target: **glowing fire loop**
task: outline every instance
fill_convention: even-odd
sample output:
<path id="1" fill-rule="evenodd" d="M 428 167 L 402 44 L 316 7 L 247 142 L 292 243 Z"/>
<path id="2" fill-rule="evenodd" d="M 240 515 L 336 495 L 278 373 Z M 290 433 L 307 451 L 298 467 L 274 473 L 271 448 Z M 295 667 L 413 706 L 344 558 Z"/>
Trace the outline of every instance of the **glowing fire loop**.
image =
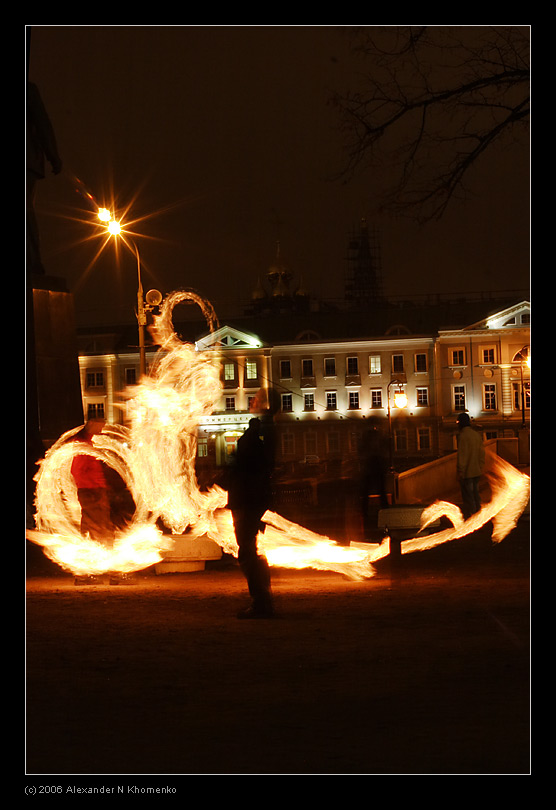
<path id="1" fill-rule="evenodd" d="M 88 444 L 76 440 L 80 427 L 63 434 L 44 456 L 37 474 L 35 529 L 27 532 L 29 539 L 43 548 L 46 555 L 64 569 L 78 575 L 140 571 L 160 561 L 174 541 L 158 527 L 162 524 L 174 535 L 185 535 L 193 539 L 206 535 L 226 552 L 237 556 L 237 546 L 226 491 L 216 485 L 206 491 L 199 491 L 195 468 L 197 425 L 210 412 L 221 393 L 220 358 L 216 352 L 197 352 L 194 345 L 182 342 L 173 329 L 172 316 L 175 305 L 187 300 L 199 306 L 212 332 L 219 326 L 212 305 L 190 290 L 170 293 L 154 320 L 153 335 L 160 348 L 151 372 L 126 392 L 130 426 L 109 425 Z M 390 553 L 387 540 L 378 546 L 353 542 L 346 547 L 269 511 L 263 517 L 267 530 L 259 535 L 259 546 L 272 566 L 336 571 L 356 580 L 373 576 L 373 563 Z M 402 543 L 402 553 L 416 552 L 469 534 L 492 520 L 494 542 L 500 542 L 514 527 L 529 498 L 529 478 L 495 456 L 492 462 L 493 499 L 466 522 L 455 505 L 438 501 L 423 512 L 422 530 L 441 515 L 451 520 L 452 528 L 432 534 L 423 534 Z M 135 512 L 126 527 L 100 542 L 80 533 L 80 507 L 70 465 L 78 454 L 88 454 L 107 464 L 121 477 L 135 501 Z"/>

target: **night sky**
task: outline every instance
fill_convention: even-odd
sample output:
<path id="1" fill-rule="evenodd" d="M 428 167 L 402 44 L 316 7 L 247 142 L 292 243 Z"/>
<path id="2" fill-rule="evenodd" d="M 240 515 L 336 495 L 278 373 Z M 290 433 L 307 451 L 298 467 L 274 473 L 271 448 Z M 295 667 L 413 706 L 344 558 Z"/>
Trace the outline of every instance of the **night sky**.
<path id="1" fill-rule="evenodd" d="M 90 27 L 32 26 L 28 79 L 37 83 L 56 134 L 64 172 L 41 181 L 36 204 L 46 273 L 64 278 L 74 295 L 78 325 L 133 322 L 136 291 L 136 264 L 130 253 L 118 259 L 112 245 L 89 267 L 102 241 L 89 239 L 96 231 L 84 199 L 74 190 L 77 176 L 99 202 L 114 202 L 134 231 L 142 258 L 144 290 L 155 287 L 164 293 L 190 286 L 212 301 L 220 318 L 243 310 L 259 277 L 264 280 L 280 241 L 282 259 L 299 283 L 316 296 L 337 300 L 342 296 L 348 235 L 362 217 L 379 232 L 384 291 L 387 296 L 523 289 L 529 284 L 529 156 L 527 144 L 488 154 L 473 172 L 470 200 L 453 204 L 441 221 L 419 226 L 378 214 L 377 189 L 385 178 L 361 175 L 347 185 L 333 178 L 346 162 L 335 110 L 328 102 L 333 92 L 353 86 L 356 67 L 344 26 L 260 26 Z"/>

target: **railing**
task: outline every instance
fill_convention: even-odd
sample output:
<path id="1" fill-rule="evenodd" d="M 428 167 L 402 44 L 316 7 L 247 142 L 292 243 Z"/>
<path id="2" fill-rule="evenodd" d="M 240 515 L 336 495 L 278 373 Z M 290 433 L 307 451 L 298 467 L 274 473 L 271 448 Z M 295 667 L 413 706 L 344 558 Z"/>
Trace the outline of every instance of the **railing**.
<path id="1" fill-rule="evenodd" d="M 395 485 L 395 502 L 407 504 L 432 502 L 437 499 L 443 499 L 451 493 L 460 489 L 457 474 L 457 453 L 455 452 L 446 456 L 400 473 L 396 476 Z M 527 463 L 529 458 L 524 456 L 524 450 L 518 438 L 497 438 L 485 442 L 485 450 L 490 450 L 513 465 Z"/>

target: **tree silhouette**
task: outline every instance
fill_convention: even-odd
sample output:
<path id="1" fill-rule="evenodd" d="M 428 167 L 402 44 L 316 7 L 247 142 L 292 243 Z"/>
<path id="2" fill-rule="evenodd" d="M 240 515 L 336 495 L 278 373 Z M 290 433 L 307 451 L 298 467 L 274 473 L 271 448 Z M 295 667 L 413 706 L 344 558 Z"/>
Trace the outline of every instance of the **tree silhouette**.
<path id="1" fill-rule="evenodd" d="M 350 29 L 353 50 L 361 59 L 362 73 L 354 79 L 358 87 L 331 99 L 338 110 L 348 158 L 341 176 L 347 181 L 358 172 L 371 170 L 375 176 L 385 173 L 388 177 L 388 185 L 382 196 L 382 210 L 401 215 L 410 215 L 421 221 L 440 218 L 453 198 L 464 194 L 471 171 L 495 144 L 506 147 L 528 137 L 530 76 L 529 64 L 530 32 L 528 27 L 507 27 L 442 26 L 438 27 L 369 27 Z"/>

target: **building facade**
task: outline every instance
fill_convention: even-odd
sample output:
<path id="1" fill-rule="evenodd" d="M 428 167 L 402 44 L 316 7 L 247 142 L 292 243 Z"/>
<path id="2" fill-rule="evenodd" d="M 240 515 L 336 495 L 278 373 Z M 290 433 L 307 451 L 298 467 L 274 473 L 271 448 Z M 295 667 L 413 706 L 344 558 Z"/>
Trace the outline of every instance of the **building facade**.
<path id="1" fill-rule="evenodd" d="M 392 463 L 400 471 L 454 451 L 458 413 L 467 411 L 486 438 L 518 436 L 529 427 L 530 399 L 530 305 L 524 301 L 468 326 L 416 335 L 397 327 L 384 336 L 368 338 L 323 338 L 308 330 L 292 341 L 270 341 L 250 331 L 227 325 L 195 339 L 196 350 L 220 352 L 222 393 L 213 411 L 198 427 L 199 465 L 222 467 L 233 459 L 236 442 L 253 415 L 271 412 L 274 421 L 277 465 L 288 475 L 308 470 L 345 475 L 357 469 L 359 443 L 369 425 L 378 425 L 388 437 Z M 139 381 L 139 354 L 131 337 L 126 339 L 115 331 L 82 335 L 79 357 L 85 419 L 100 415 L 112 422 L 127 423 L 125 389 Z M 147 367 L 154 361 L 155 349 L 147 350 Z"/>

